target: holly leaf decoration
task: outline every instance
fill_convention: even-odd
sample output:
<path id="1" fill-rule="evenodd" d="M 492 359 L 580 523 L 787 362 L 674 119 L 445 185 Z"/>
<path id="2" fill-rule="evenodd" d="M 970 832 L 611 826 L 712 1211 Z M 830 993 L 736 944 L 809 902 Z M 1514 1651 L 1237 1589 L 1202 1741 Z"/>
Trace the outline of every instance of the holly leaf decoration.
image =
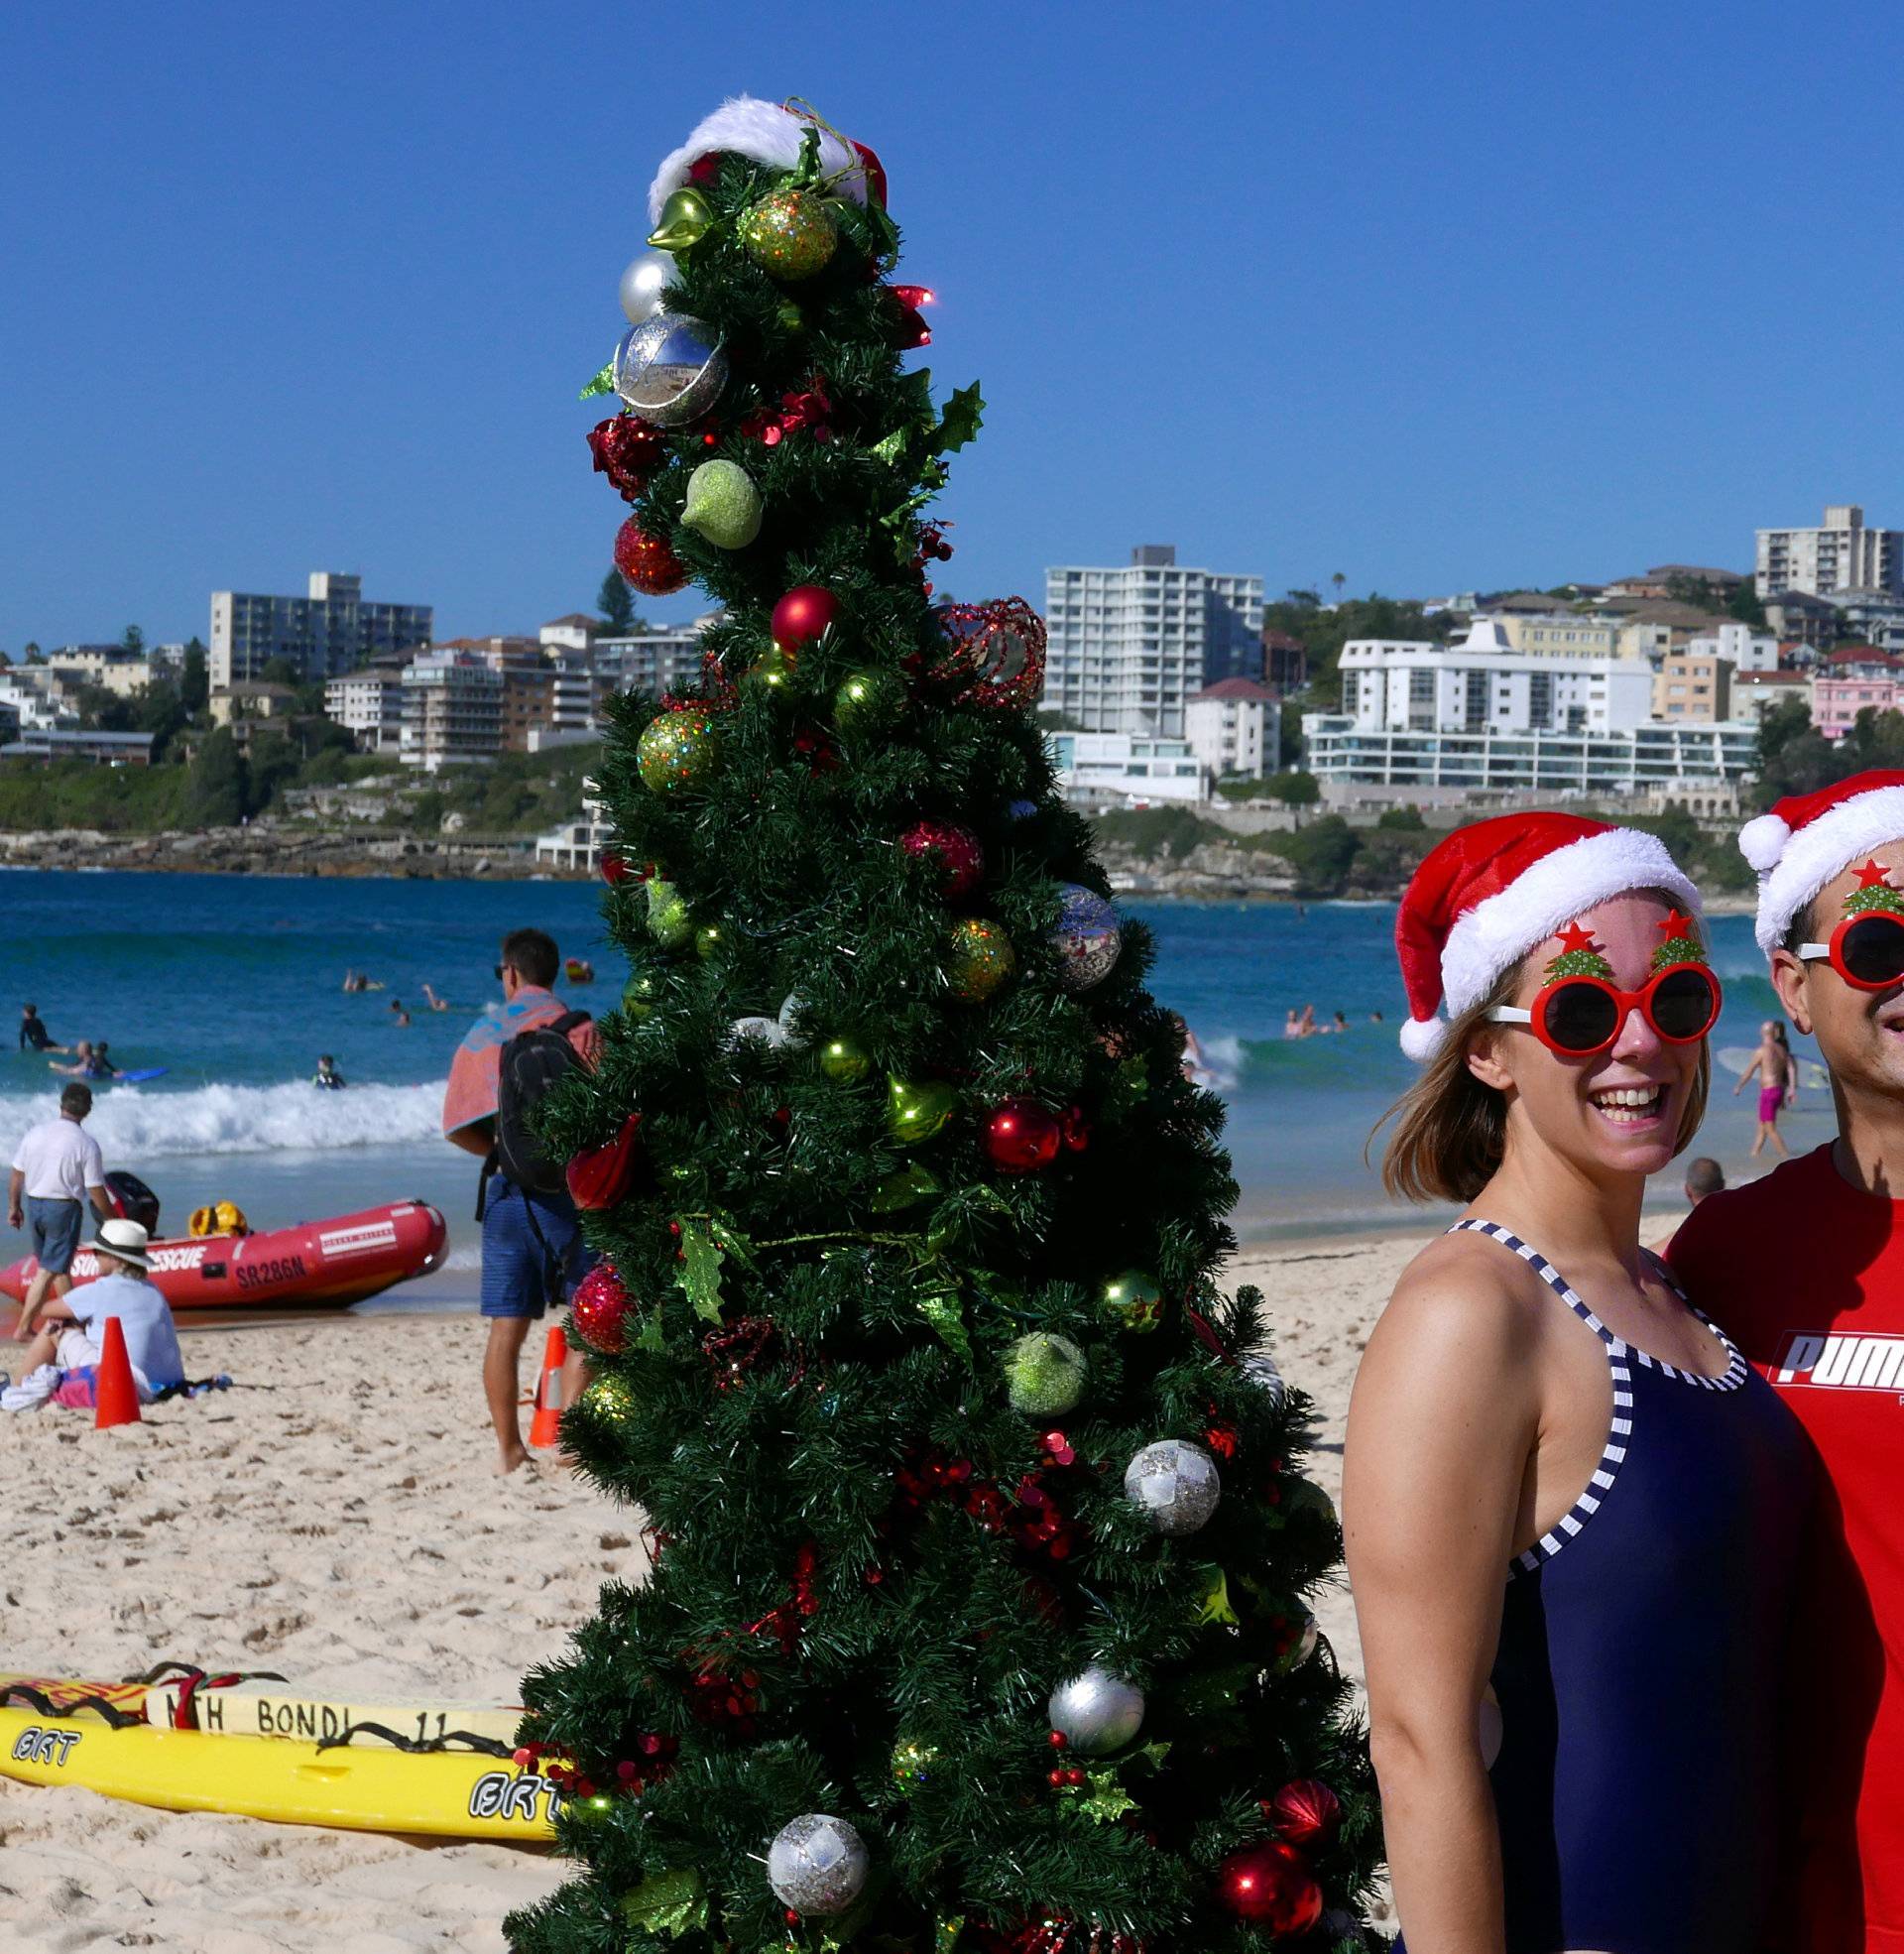
<path id="1" fill-rule="evenodd" d="M 955 390 L 948 400 L 938 425 L 934 442 L 936 452 L 943 453 L 955 451 L 974 439 L 982 427 L 985 404 L 978 384 Z"/>
<path id="2" fill-rule="evenodd" d="M 708 1226 L 713 1239 L 723 1253 L 744 1269 L 753 1272 L 756 1268 L 748 1238 L 724 1216 L 717 1214 L 709 1217 Z"/>
<path id="3" fill-rule="evenodd" d="M 965 1325 L 962 1304 L 956 1288 L 944 1277 L 931 1280 L 916 1301 L 918 1312 L 941 1340 L 960 1357 L 969 1361 L 971 1353 L 970 1339 Z"/>
<path id="4" fill-rule="evenodd" d="M 701 1875 L 693 1868 L 678 1868 L 646 1879 L 622 1900 L 622 1911 L 631 1926 L 665 1940 L 707 1925 L 708 1906 Z"/>
<path id="5" fill-rule="evenodd" d="M 1088 1777 L 1088 1787 L 1077 1796 L 1077 1807 L 1099 1823 L 1113 1822 L 1125 1812 L 1136 1808 L 1137 1801 L 1126 1792 L 1115 1769 L 1110 1766 L 1091 1769 Z"/>
<path id="6" fill-rule="evenodd" d="M 578 398 L 583 401 L 610 393 L 613 389 L 613 361 L 602 366 L 581 391 Z"/>
<path id="7" fill-rule="evenodd" d="M 697 1315 L 712 1323 L 721 1323 L 721 1270 L 725 1257 L 708 1221 L 698 1218 L 682 1220 L 680 1244 L 682 1261 L 679 1281 Z"/>

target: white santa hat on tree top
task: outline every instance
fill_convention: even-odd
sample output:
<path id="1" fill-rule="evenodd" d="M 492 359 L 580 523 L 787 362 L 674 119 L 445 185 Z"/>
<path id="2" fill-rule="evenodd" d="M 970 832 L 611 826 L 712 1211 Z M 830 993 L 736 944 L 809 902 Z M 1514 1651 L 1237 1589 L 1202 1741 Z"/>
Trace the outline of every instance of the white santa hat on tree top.
<path id="1" fill-rule="evenodd" d="M 1625 892 L 1658 889 L 1698 916 L 1699 894 L 1660 841 L 1650 834 L 1572 815 L 1533 812 L 1496 817 L 1453 832 L 1423 860 L 1402 897 L 1395 939 L 1411 1015 L 1399 1038 L 1408 1056 L 1426 1062 L 1445 1038 L 1449 1022 L 1437 1014 L 1444 1001 L 1451 1019 L 1480 1003 L 1504 971 L 1585 912 Z"/>
<path id="2" fill-rule="evenodd" d="M 883 208 L 886 201 L 886 175 L 874 151 L 827 128 L 809 111 L 748 96 L 731 97 L 697 125 L 687 141 L 664 159 L 649 190 L 650 223 L 657 223 L 667 195 L 688 183 L 703 161 L 727 152 L 781 170 L 792 170 L 799 162 L 807 129 L 818 129 L 820 167 L 833 192 L 865 205 L 870 195 Z"/>
<path id="3" fill-rule="evenodd" d="M 1799 912 L 1847 867 L 1888 843 L 1904 840 L 1904 772 L 1869 771 L 1810 794 L 1788 796 L 1740 829 L 1738 847 L 1760 877 L 1755 935 L 1759 946 L 1768 956 L 1782 941 Z"/>

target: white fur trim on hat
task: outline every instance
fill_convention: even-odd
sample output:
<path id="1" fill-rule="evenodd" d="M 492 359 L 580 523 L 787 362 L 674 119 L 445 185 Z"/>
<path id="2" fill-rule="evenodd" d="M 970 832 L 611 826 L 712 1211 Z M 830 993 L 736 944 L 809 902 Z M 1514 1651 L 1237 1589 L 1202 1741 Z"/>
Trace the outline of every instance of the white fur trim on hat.
<path id="1" fill-rule="evenodd" d="M 1888 843 L 1904 840 L 1904 788 L 1892 786 L 1852 795 L 1792 833 L 1761 875 L 1755 936 L 1760 949 L 1768 955 L 1780 944 L 1797 914 L 1844 869 Z M 1756 819 L 1740 834 L 1740 847 L 1760 824 Z"/>
<path id="2" fill-rule="evenodd" d="M 687 141 L 664 159 L 649 190 L 650 224 L 657 223 L 667 195 L 687 183 L 690 167 L 704 155 L 727 150 L 780 169 L 791 170 L 799 162 L 805 133 L 813 125 L 806 118 L 775 103 L 748 96 L 732 97 L 700 122 Z M 821 171 L 835 182 L 833 189 L 864 205 L 868 197 L 862 159 L 825 129 L 818 130 Z"/>
<path id="3" fill-rule="evenodd" d="M 1427 1063 L 1444 1041 L 1450 1028 L 1447 1020 L 1438 1016 L 1427 1019 L 1408 1019 L 1401 1026 L 1398 1034 L 1400 1046 L 1405 1056 L 1419 1064 Z"/>
<path id="4" fill-rule="evenodd" d="M 1640 830 L 1616 827 L 1577 840 L 1544 856 L 1507 886 L 1457 918 L 1443 948 L 1441 962 L 1444 994 L 1450 1016 L 1458 1016 L 1483 999 L 1500 974 L 1574 918 L 1610 898 L 1637 890 L 1660 888 L 1698 916 L 1701 908 L 1697 890 L 1656 837 Z"/>
<path id="5" fill-rule="evenodd" d="M 1737 838 L 1738 847 L 1750 866 L 1762 876 L 1775 867 L 1792 834 L 1790 826 L 1774 812 L 1756 816 L 1741 829 Z"/>

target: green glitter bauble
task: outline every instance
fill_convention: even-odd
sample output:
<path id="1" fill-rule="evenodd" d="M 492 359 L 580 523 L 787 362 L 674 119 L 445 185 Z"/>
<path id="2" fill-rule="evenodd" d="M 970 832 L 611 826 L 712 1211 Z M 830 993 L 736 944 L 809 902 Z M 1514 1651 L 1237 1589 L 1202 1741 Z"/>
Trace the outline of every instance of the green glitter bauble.
<path id="1" fill-rule="evenodd" d="M 872 1059 L 862 1043 L 852 1038 L 840 1037 L 829 1040 L 821 1047 L 819 1058 L 821 1070 L 828 1079 L 843 1083 L 853 1083 L 864 1077 L 871 1067 Z"/>
<path id="2" fill-rule="evenodd" d="M 940 1756 L 938 1747 L 902 1736 L 895 1743 L 891 1762 L 891 1775 L 895 1786 L 908 1795 L 929 1782 Z"/>
<path id="3" fill-rule="evenodd" d="M 1015 953 L 1003 925 L 987 917 L 962 917 L 946 931 L 945 973 L 954 997 L 963 1002 L 980 1003 L 992 998 L 1009 980 L 1016 969 Z"/>
<path id="4" fill-rule="evenodd" d="M 649 910 L 648 920 L 649 933 L 661 947 L 674 948 L 685 942 L 693 929 L 691 913 L 677 886 L 663 879 L 654 878 L 647 886 Z"/>
<path id="5" fill-rule="evenodd" d="M 785 693 L 797 668 L 797 657 L 775 642 L 748 667 L 745 676 L 748 683 L 770 692 Z"/>
<path id="6" fill-rule="evenodd" d="M 1065 1337 L 1050 1332 L 1031 1332 L 1017 1338 L 1006 1351 L 1004 1361 L 1009 1403 L 1013 1410 L 1037 1417 L 1060 1415 L 1072 1410 L 1082 1398 L 1088 1369 L 1087 1361 L 1077 1345 Z"/>
<path id="7" fill-rule="evenodd" d="M 578 1407 L 591 1417 L 610 1424 L 623 1425 L 635 1414 L 635 1402 L 629 1387 L 620 1377 L 609 1375 L 595 1378 L 586 1388 L 578 1401 Z"/>
<path id="8" fill-rule="evenodd" d="M 1105 1311 L 1125 1330 L 1136 1333 L 1149 1333 L 1158 1326 L 1162 1315 L 1162 1290 L 1155 1278 L 1141 1271 L 1128 1270 L 1108 1282 L 1100 1294 Z"/>
<path id="9" fill-rule="evenodd" d="M 720 732 L 713 715 L 696 708 L 660 714 L 643 731 L 638 746 L 638 766 L 644 784 L 654 794 L 673 794 L 693 791 L 706 786 L 719 764 Z"/>
<path id="10" fill-rule="evenodd" d="M 822 196 L 810 189 L 785 189 L 765 197 L 742 214 L 736 229 L 744 247 L 757 264 L 777 280 L 794 283 L 814 276 L 829 263 L 838 246 L 838 227 Z"/>
<path id="11" fill-rule="evenodd" d="M 680 519 L 683 526 L 698 532 L 706 541 L 723 550 L 741 550 L 755 541 L 762 527 L 763 502 L 755 482 L 739 464 L 725 459 L 712 459 L 695 468 L 688 480 L 686 502 Z"/>
<path id="12" fill-rule="evenodd" d="M 856 735 L 872 735 L 891 730 L 904 716 L 910 701 L 904 681 L 897 672 L 877 669 L 853 672 L 840 683 L 834 698 L 834 721 L 841 731 Z"/>

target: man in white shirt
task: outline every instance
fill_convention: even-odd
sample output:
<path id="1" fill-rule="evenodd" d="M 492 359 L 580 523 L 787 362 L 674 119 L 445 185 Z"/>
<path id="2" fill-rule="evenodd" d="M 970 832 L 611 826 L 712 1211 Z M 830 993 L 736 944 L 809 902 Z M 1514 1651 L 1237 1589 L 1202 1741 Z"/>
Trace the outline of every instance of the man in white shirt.
<path id="1" fill-rule="evenodd" d="M 61 1089 L 60 1117 L 27 1130 L 12 1160 L 8 1205 L 9 1225 L 16 1230 L 30 1223 L 37 1267 L 14 1334 L 23 1340 L 29 1336 L 50 1288 L 63 1296 L 71 1288 L 69 1273 L 88 1199 L 101 1218 L 111 1214 L 99 1146 L 81 1125 L 93 1106 L 89 1088 L 74 1082 Z"/>
<path id="2" fill-rule="evenodd" d="M 101 1223 L 93 1249 L 102 1275 L 45 1305 L 48 1322 L 24 1352 L 22 1380 L 0 1394 L 0 1410 L 36 1409 L 59 1390 L 61 1404 L 93 1403 L 96 1369 L 102 1357 L 105 1318 L 119 1317 L 139 1398 L 146 1403 L 167 1387 L 184 1382 L 184 1368 L 170 1307 L 164 1295 L 149 1280 L 148 1231 L 133 1220 L 110 1218 Z"/>

